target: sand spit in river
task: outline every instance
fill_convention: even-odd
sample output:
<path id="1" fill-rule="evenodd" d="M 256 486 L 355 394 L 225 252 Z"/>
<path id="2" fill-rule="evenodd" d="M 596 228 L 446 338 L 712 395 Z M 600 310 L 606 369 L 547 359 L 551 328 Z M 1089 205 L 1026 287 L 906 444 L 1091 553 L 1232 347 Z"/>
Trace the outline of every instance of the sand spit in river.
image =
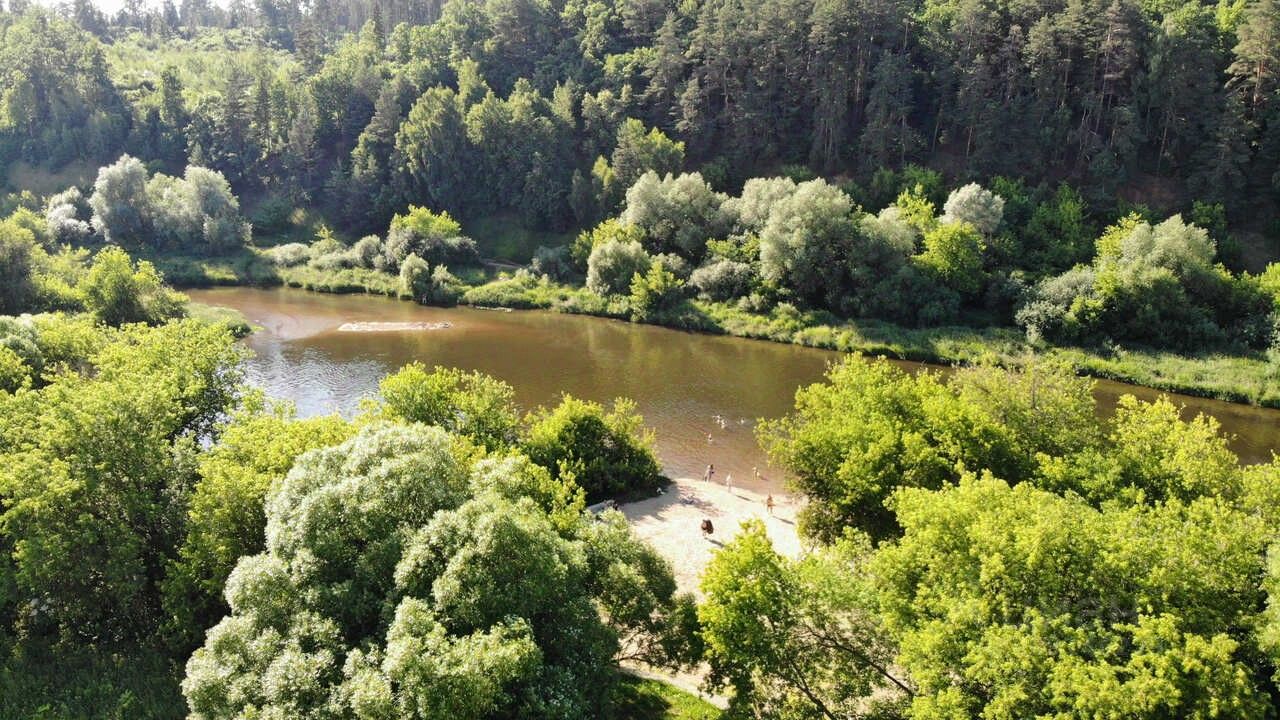
<path id="1" fill-rule="evenodd" d="M 356 332 L 361 333 L 384 332 L 425 331 L 447 329 L 453 326 L 451 322 L 376 322 L 368 321 L 366 322 L 347 322 L 338 327 L 338 332 Z"/>

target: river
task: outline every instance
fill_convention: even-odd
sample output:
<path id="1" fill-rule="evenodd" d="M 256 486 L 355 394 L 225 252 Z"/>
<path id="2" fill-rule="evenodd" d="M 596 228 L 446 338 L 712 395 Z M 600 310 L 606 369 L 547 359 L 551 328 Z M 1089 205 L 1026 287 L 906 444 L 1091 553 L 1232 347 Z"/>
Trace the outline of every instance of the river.
<path id="1" fill-rule="evenodd" d="M 380 378 L 410 361 L 482 371 L 511 383 L 523 409 L 556 403 L 562 393 L 606 403 L 617 397 L 631 398 L 656 435 L 656 449 L 668 475 L 700 477 L 708 463 L 715 463 L 718 480 L 731 473 L 735 483 L 753 487 L 753 468 L 759 468 L 764 481 L 754 489 L 777 489 L 781 472 L 769 466 L 753 435 L 756 419 L 779 417 L 791 409 L 796 388 L 818 381 L 838 353 L 776 343 L 693 333 L 604 319 L 536 311 L 509 312 L 468 308 L 431 308 L 380 297 L 357 295 L 329 295 L 289 289 L 220 288 L 187 291 L 193 301 L 235 308 L 262 329 L 243 341 L 255 353 L 246 366 L 247 379 L 271 396 L 294 402 L 300 416 L 356 412 L 362 399 L 373 394 Z M 1265 462 L 1280 445 L 1280 411 L 1177 395 L 1187 417 L 1203 412 L 1217 417 L 1245 462 Z M 1122 393 L 1152 400 L 1157 391 L 1101 380 L 1096 389 L 1100 413 L 1109 414 Z M 348 330 L 354 323 L 405 323 L 419 329 L 360 333 Z M 928 365 L 900 362 L 901 367 L 919 369 Z"/>

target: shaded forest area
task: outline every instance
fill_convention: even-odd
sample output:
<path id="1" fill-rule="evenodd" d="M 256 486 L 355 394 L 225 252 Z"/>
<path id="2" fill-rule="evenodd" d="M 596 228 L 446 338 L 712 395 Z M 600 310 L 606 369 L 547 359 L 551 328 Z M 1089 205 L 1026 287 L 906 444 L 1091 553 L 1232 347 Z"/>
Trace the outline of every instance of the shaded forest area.
<path id="1" fill-rule="evenodd" d="M 1027 3 L 860 0 L 559 1 L 507 0 L 434 2 L 233 2 L 224 8 L 194 1 L 149 8 L 133 1 L 111 18 L 80 0 L 55 17 L 12 0 L 0 24 L 0 154 L 11 186 L 81 162 L 97 167 L 127 152 L 172 175 L 189 163 L 221 171 L 241 195 L 252 195 L 260 233 L 280 229 L 296 206 L 319 206 L 330 221 L 356 235 L 379 230 L 410 202 L 469 218 L 507 212 L 534 228 L 587 228 L 611 214 L 652 159 L 621 154 L 620 131 L 631 118 L 685 146 L 675 169 L 698 170 L 717 190 L 734 192 L 751 176 L 784 174 L 801 181 L 816 173 L 843 181 L 854 199 L 875 211 L 877 172 L 914 163 L 942 171 L 953 184 L 1005 175 L 1051 191 L 1063 180 L 1072 183 L 1106 222 L 1141 204 L 1163 214 L 1190 209 L 1193 200 L 1224 205 L 1231 224 L 1249 238 L 1276 237 L 1274 204 L 1280 193 L 1280 5 L 1274 0 L 1217 3 L 1099 0 Z M 1263 242 L 1258 268 L 1276 254 Z"/>

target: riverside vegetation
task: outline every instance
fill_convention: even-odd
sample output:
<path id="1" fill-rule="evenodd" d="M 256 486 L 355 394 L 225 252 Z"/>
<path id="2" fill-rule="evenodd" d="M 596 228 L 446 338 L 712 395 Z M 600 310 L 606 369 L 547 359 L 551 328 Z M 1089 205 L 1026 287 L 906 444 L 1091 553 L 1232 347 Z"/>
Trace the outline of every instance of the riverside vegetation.
<path id="1" fill-rule="evenodd" d="M 1275 527 L 1280 463 L 1242 466 L 1211 417 L 1184 420 L 1172 402 L 1123 399 L 1113 418 L 1098 417 L 1090 380 L 1039 360 L 1017 370 L 977 365 L 943 378 L 853 356 L 797 395 L 794 413 L 758 426 L 760 441 L 809 500 L 798 528 L 812 548 L 798 560 L 777 555 L 761 525 L 749 523 L 715 555 L 701 580 L 702 600 L 677 594 L 669 565 L 633 536 L 620 513 L 584 513 L 587 501 L 650 491 L 662 481 L 642 422 L 624 401 L 610 409 L 566 397 L 557 407 L 520 414 L 505 383 L 478 373 L 410 365 L 389 376 L 356 418 L 300 418 L 241 384 L 241 351 L 226 324 L 182 317 L 186 305 L 144 264 L 107 250 L 86 266 L 56 255 L 65 286 L 38 272 L 32 285 L 62 290 L 66 310 L 0 319 L 0 541 L 5 549 L 0 600 L 0 714 L 6 717 L 626 718 L 705 717 L 722 712 L 664 685 L 619 676 L 620 661 L 676 669 L 704 662 L 706 687 L 730 698 L 724 717 L 792 718 L 1130 717 L 1271 717 L 1277 684 Z"/>
<path id="2" fill-rule="evenodd" d="M 1275 0 L 1179 1 L 757 0 L 347 0 L 129 3 L 111 16 L 83 0 L 55 11 L 8 0 L 0 19 L 0 551 L 0 718 L 694 718 L 718 712 L 686 693 L 619 674 L 622 663 L 706 670 L 704 686 L 729 698 L 725 718 L 1274 718 L 1280 710 L 1279 465 L 1242 466 L 1210 417 L 1183 420 L 1170 402 L 1123 400 L 1113 418 L 1098 419 L 1086 373 L 1277 406 L 1277 201 L 1280 197 L 1280 4 Z M 519 412 L 509 385 L 473 372 L 411 365 L 389 376 L 356 418 L 302 418 L 244 385 L 236 319 L 188 305 L 170 283 L 282 283 L 335 292 L 376 292 L 431 303 L 541 307 L 836 348 L 969 364 L 947 379 L 852 357 L 797 395 L 794 413 L 760 425 L 760 441 L 808 500 L 799 528 L 813 549 L 794 561 L 774 553 L 761 526 L 748 525 L 715 555 L 696 598 L 677 594 L 670 569 L 613 511 L 593 518 L 586 503 L 651 492 L 663 482 L 648 433 L 625 399 L 608 408 L 566 397 L 554 407 Z"/>

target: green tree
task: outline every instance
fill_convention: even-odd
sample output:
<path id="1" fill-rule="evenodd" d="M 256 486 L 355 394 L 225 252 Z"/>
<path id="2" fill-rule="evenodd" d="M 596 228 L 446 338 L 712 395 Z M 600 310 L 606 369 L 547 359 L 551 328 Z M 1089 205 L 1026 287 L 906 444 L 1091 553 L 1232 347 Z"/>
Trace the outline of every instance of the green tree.
<path id="1" fill-rule="evenodd" d="M 760 424 L 757 433 L 772 459 L 791 470 L 797 487 L 811 499 L 801 518 L 801 531 L 827 541 L 837 539 L 845 527 L 859 528 L 878 540 L 896 533 L 896 520 L 884 503 L 896 487 L 938 488 L 957 481 L 965 471 L 991 470 L 1014 482 L 1037 480 L 1045 459 L 1087 452 L 1101 441 L 1089 381 L 1075 378 L 1067 368 L 1035 364 L 1020 372 L 981 367 L 960 372 L 945 384 L 936 375 L 925 372 L 912 376 L 883 360 L 868 361 L 856 355 L 829 370 L 827 382 L 798 390 L 793 414 Z M 1062 480 L 1055 490 L 1083 492 L 1083 487 Z"/>
<path id="2" fill-rule="evenodd" d="M 964 296 L 974 297 L 981 291 L 985 283 L 984 260 L 985 242 L 979 231 L 972 225 L 966 222 L 948 222 L 940 225 L 924 234 L 924 251 L 915 258 L 919 267 L 938 282 Z"/>
<path id="3" fill-rule="evenodd" d="M 840 190 L 820 179 L 799 184 L 794 193 L 773 203 L 766 223 L 760 235 L 760 255 L 761 273 L 766 281 L 792 290 L 805 301 L 825 307 L 838 308 L 847 286 L 848 249 L 854 244 L 857 234 L 853 201 Z"/>
<path id="4" fill-rule="evenodd" d="M 194 460 L 201 442 L 209 439 L 220 418 L 238 403 L 241 353 L 224 327 L 183 320 L 156 328 L 137 326 L 124 331 L 92 357 L 93 374 L 62 373 L 31 397 L 36 413 L 16 415 L 5 432 L 14 441 L 0 449 L 0 497 L 5 498 L 1 523 L 5 545 L 11 549 L 13 601 L 33 623 L 26 631 L 34 636 L 60 638 L 78 642 L 135 641 L 152 637 L 162 621 L 160 585 L 184 528 L 186 491 L 194 479 Z"/>
<path id="5" fill-rule="evenodd" d="M 934 492 L 917 489 L 899 491 L 891 502 L 905 533 L 900 542 L 882 548 L 870 565 L 869 581 L 877 588 L 883 622 L 890 639 L 900 647 L 895 664 L 909 674 L 916 686 L 910 717 L 933 718 L 979 715 L 996 718 L 1112 713 L 1144 718 L 1264 714 L 1268 699 L 1257 679 L 1272 674 L 1271 662 L 1260 659 L 1252 625 L 1238 621 L 1259 611 L 1263 596 L 1257 591 L 1268 534 L 1262 521 L 1213 498 L 1148 507 L 1094 509 L 1081 500 L 984 477 L 963 479 L 958 486 Z M 1201 561 L 1207 551 L 1217 559 L 1209 567 Z"/>
<path id="6" fill-rule="evenodd" d="M 654 262 L 646 274 L 637 273 L 632 277 L 630 301 L 632 317 L 639 321 L 658 316 L 674 307 L 682 300 L 685 283 L 657 262 Z"/>
<path id="7" fill-rule="evenodd" d="M 162 275 L 147 261 L 132 262 L 127 253 L 117 247 L 107 247 L 98 252 L 84 279 L 77 288 L 82 297 L 85 309 L 94 314 L 99 321 L 108 325 L 117 326 L 129 323 L 144 323 L 157 324 L 184 314 L 185 297 L 164 285 Z"/>
<path id="8" fill-rule="evenodd" d="M 35 296 L 35 284 L 33 280 L 34 264 L 33 257 L 37 250 L 35 239 L 31 232 L 7 219 L 0 222 L 0 315 L 15 315 L 32 309 Z"/>
<path id="9" fill-rule="evenodd" d="M 624 628 L 609 621 L 624 616 L 612 597 L 625 588 L 642 606 L 631 611 L 653 618 L 672 605 L 670 571 L 627 532 L 617 515 L 607 518 L 609 529 L 595 528 L 580 512 L 556 513 L 546 505 L 569 496 L 541 491 L 551 482 L 544 471 L 520 458 L 492 459 L 473 465 L 458 455 L 454 439 L 439 428 L 374 423 L 341 445 L 304 454 L 267 499 L 267 551 L 241 560 L 226 583 L 231 614 L 211 630 L 207 642 L 189 661 L 183 689 L 194 715 L 230 719 L 250 709 L 294 715 L 335 712 L 356 715 L 471 718 L 592 716 L 598 714 L 612 682 L 611 662 Z M 613 610 L 602 619 L 600 606 Z M 290 682 L 275 681 L 286 671 Z"/>
<path id="10" fill-rule="evenodd" d="M 419 363 L 413 363 L 384 378 L 379 385 L 383 413 L 390 417 L 437 426 L 466 437 L 492 451 L 510 446 L 517 441 L 519 422 L 518 412 L 514 402 L 514 389 L 507 383 L 479 372 L 467 372 L 459 369 L 438 367 L 429 369 Z"/>
<path id="11" fill-rule="evenodd" d="M 527 420 L 528 430 L 520 448 L 536 463 L 548 469 L 555 478 L 571 479 L 586 492 L 588 500 L 592 502 L 633 493 L 652 491 L 661 482 L 660 469 L 654 453 L 652 432 L 644 428 L 642 418 L 635 412 L 634 403 L 618 399 L 609 411 L 597 403 L 580 400 L 566 395 L 555 408 L 541 408 L 532 412 Z"/>
<path id="12" fill-rule="evenodd" d="M 166 572 L 164 584 L 164 605 L 168 618 L 165 629 L 173 646 L 189 651 L 198 645 L 203 632 L 228 612 L 222 594 L 227 579 L 240 557 L 257 554 L 265 549 L 265 519 L 263 503 L 272 484 L 280 481 L 291 469 L 297 457 L 310 450 L 342 443 L 355 431 L 350 424 L 335 416 L 297 420 L 286 406 L 274 406 L 258 409 L 244 408 L 221 429 L 218 443 L 198 459 L 198 475 L 187 506 L 186 532 Z"/>
<path id="13" fill-rule="evenodd" d="M 695 263 L 701 261 L 708 240 L 720 239 L 728 234 L 730 219 L 723 207 L 727 199 L 725 195 L 714 192 L 698 173 L 659 177 L 655 172 L 646 172 L 626 192 L 625 206 L 620 219 L 622 223 L 637 227 L 643 232 L 646 249 L 652 253 L 676 253 Z"/>
<path id="14" fill-rule="evenodd" d="M 605 296 L 629 291 L 632 278 L 638 273 L 643 274 L 648 272 L 652 264 L 652 259 L 639 242 L 610 239 L 592 247 L 588 258 L 586 284 L 587 288 L 598 295 Z"/>
<path id="15" fill-rule="evenodd" d="M 93 227 L 107 242 L 114 243 L 126 248 L 141 248 L 151 243 L 150 212 L 146 187 L 148 178 L 146 169 L 138 159 L 124 154 L 113 164 L 100 169 L 89 201 L 93 214 Z"/>
<path id="16" fill-rule="evenodd" d="M 452 90 L 436 86 L 424 93 L 412 107 L 396 134 L 396 148 L 405 157 L 406 169 L 413 182 L 413 188 L 429 206 L 459 212 L 467 207 L 473 163 L 472 154 L 467 142 L 465 125 L 457 94 Z"/>
<path id="17" fill-rule="evenodd" d="M 647 130 L 640 120 L 629 118 L 618 127 L 615 146 L 605 175 L 601 179 L 603 185 L 602 190 L 601 206 L 607 210 L 617 207 L 624 198 L 625 193 L 647 172 L 653 171 L 658 177 L 679 172 L 684 162 L 684 143 L 671 140 L 657 127 Z"/>
<path id="18" fill-rule="evenodd" d="M 698 610 L 712 687 L 733 687 L 731 711 L 756 716 L 837 718 L 867 716 L 895 707 L 912 690 L 892 665 L 896 653 L 878 619 L 874 587 L 866 582 L 866 564 L 871 555 L 869 545 L 850 536 L 799 561 L 788 560 L 775 552 L 762 524 L 757 520 L 744 523 L 742 531 L 717 552 L 700 579 L 706 598 Z"/>

